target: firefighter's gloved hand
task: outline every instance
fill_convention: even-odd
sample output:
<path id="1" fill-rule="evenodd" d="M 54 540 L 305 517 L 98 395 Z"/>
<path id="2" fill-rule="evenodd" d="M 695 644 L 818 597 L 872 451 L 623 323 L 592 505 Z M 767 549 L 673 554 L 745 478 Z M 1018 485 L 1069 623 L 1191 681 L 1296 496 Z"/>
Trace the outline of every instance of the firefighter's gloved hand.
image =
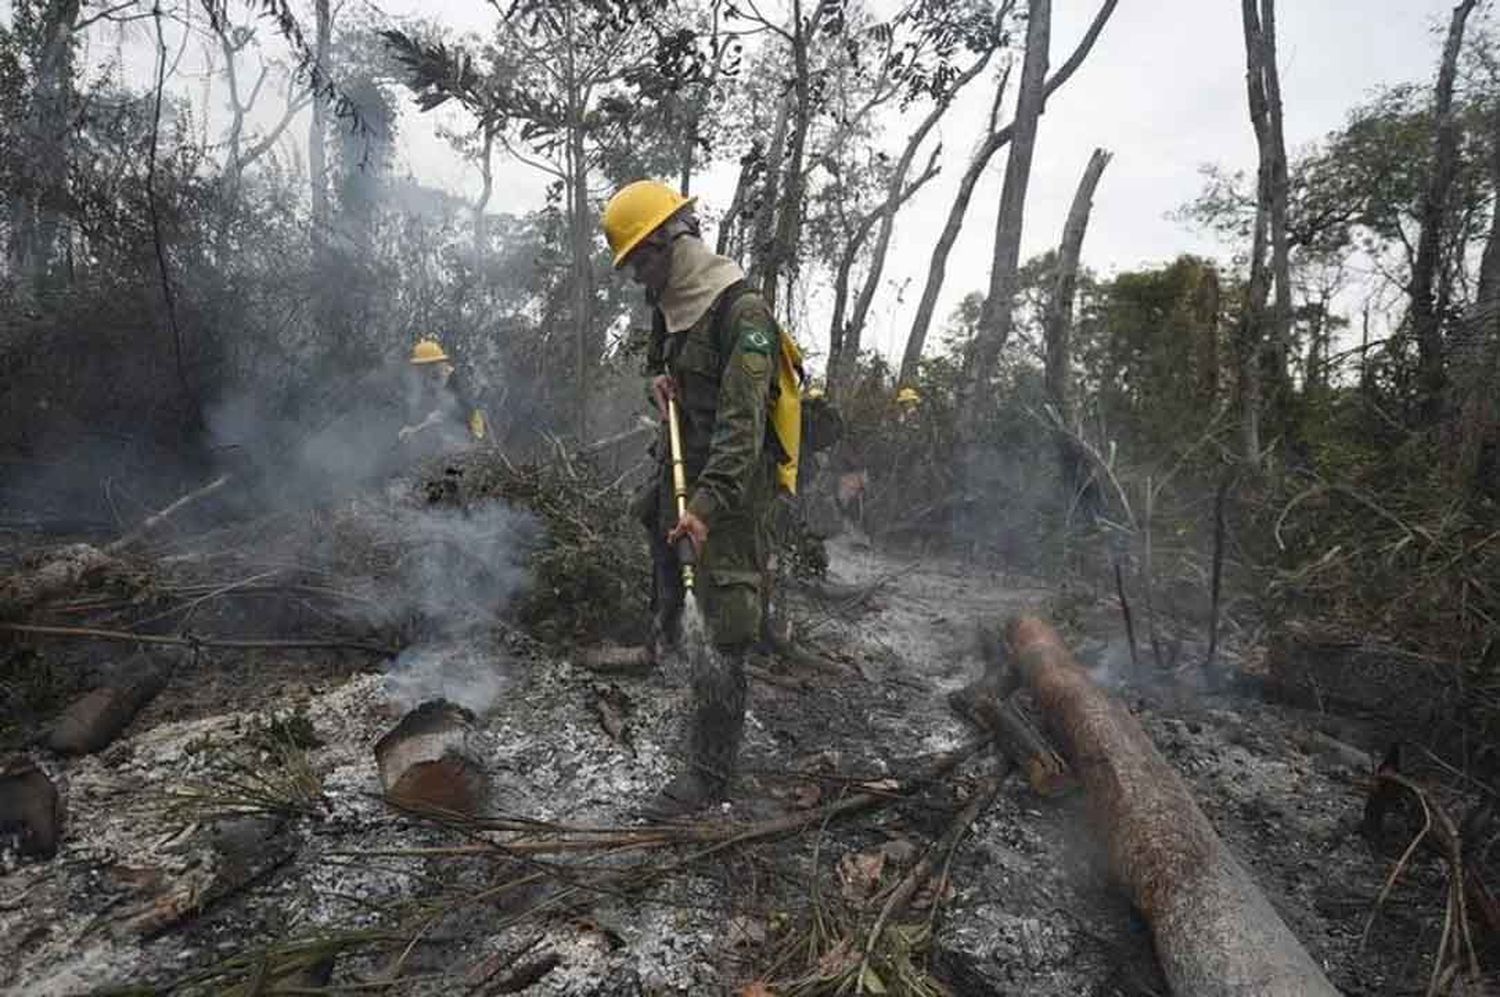
<path id="1" fill-rule="evenodd" d="M 668 374 L 655 375 L 651 382 L 651 393 L 657 405 L 660 417 L 664 421 L 669 418 L 668 401 L 677 397 L 676 384 Z"/>
<path id="2" fill-rule="evenodd" d="M 684 510 L 681 514 L 677 523 L 667 535 L 667 544 L 672 545 L 685 536 L 691 540 L 695 553 L 700 554 L 708 538 L 709 529 L 706 523 L 690 511 Z"/>

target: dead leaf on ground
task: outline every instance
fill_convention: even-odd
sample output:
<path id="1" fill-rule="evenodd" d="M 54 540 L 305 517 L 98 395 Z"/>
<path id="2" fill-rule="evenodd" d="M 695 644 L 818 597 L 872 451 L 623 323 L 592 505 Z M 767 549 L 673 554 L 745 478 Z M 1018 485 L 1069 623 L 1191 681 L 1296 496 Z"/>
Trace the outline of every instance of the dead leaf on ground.
<path id="1" fill-rule="evenodd" d="M 838 870 L 841 881 L 841 892 L 846 900 L 856 903 L 867 900 L 878 891 L 886 860 L 886 855 L 883 849 L 878 848 L 867 852 L 847 853 L 839 859 Z"/>
<path id="2" fill-rule="evenodd" d="M 771 990 L 767 984 L 759 981 L 755 981 L 745 985 L 739 993 L 739 997 L 776 997 L 775 993 Z"/>
<path id="3" fill-rule="evenodd" d="M 852 939 L 844 936 L 836 946 L 828 951 L 820 958 L 816 967 L 816 975 L 824 979 L 840 977 L 857 966 L 861 958 L 860 954 L 854 947 Z"/>
<path id="4" fill-rule="evenodd" d="M 752 947 L 761 945 L 766 941 L 767 933 L 765 922 L 759 918 L 740 915 L 730 919 L 726 925 L 725 936 L 730 948 Z"/>

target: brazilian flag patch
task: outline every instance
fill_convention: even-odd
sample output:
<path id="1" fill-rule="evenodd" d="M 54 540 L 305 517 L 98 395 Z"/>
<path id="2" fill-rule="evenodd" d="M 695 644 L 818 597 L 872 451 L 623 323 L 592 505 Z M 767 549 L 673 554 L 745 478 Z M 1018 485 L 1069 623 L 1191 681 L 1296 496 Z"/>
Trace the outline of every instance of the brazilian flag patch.
<path id="1" fill-rule="evenodd" d="M 766 330 L 758 328 L 752 328 L 743 335 L 741 342 L 741 352 L 757 354 L 768 357 L 772 350 L 774 339 Z"/>

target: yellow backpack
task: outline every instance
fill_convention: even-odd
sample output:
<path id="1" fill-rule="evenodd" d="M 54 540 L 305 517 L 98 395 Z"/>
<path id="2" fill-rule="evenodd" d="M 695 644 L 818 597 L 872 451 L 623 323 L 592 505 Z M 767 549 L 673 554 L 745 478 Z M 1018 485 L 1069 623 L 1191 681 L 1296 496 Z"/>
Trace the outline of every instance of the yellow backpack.
<path id="1" fill-rule="evenodd" d="M 777 391 L 768 409 L 768 421 L 779 446 L 781 458 L 778 463 L 776 476 L 778 487 L 795 496 L 802 436 L 801 401 L 802 386 L 805 379 L 802 351 L 790 334 L 777 322 L 779 341 L 775 376 Z M 748 282 L 741 280 L 725 289 L 720 298 L 714 340 L 722 343 L 735 303 L 746 294 L 755 290 Z"/>

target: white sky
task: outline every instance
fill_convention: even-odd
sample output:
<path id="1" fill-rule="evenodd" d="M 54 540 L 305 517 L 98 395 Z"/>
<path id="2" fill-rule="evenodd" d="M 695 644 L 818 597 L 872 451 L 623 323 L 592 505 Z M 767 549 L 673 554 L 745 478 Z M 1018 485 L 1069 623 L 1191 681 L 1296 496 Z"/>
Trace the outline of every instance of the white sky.
<path id="1" fill-rule="evenodd" d="M 1077 182 L 1092 149 L 1099 145 L 1115 153 L 1099 189 L 1084 250 L 1084 263 L 1105 274 L 1194 252 L 1226 258 L 1233 251 L 1167 217 L 1198 192 L 1203 163 L 1253 170 L 1256 150 L 1247 117 L 1239 4 L 1233 0 L 1123 0 L 1090 56 L 1070 82 L 1052 97 L 1040 129 L 1026 211 L 1023 259 L 1056 244 Z M 1432 79 L 1452 0 L 1282 0 L 1278 28 L 1287 143 L 1292 151 L 1340 126 L 1348 110 L 1380 85 Z M 938 128 L 944 143 L 943 171 L 900 214 L 884 283 L 865 334 L 865 345 L 899 356 L 933 245 L 988 107 L 987 83 L 975 82 Z M 977 190 L 950 262 L 939 322 L 965 293 L 986 286 L 996 206 L 1007 153 L 1002 149 Z M 439 121 L 462 122 L 455 113 L 403 116 L 396 168 L 430 184 L 469 194 L 478 190 L 478 177 L 434 132 Z M 485 30 L 496 14 L 483 0 L 437 3 L 414 0 L 348 0 L 397 17 L 416 15 L 459 30 Z M 541 205 L 544 185 L 537 174 L 516 164 L 501 170 L 493 209 L 521 213 Z M 1052 66 L 1065 60 L 1095 12 L 1097 0 L 1054 0 Z M 814 296 L 796 333 L 820 350 L 826 345 L 826 303 Z M 695 183 L 695 194 L 721 210 L 732 189 L 733 171 L 723 168 Z M 150 85 L 150 60 L 126 53 L 127 78 L 142 87 Z M 97 62 L 116 49 L 113 36 L 90 39 L 90 60 Z M 307 127 L 299 122 L 282 141 L 299 145 Z M 183 82 L 195 99 L 203 94 L 203 82 L 186 76 Z M 0 0 L 0 21 L 10 22 L 10 1 Z M 890 128 L 893 152 L 903 136 L 899 125 Z M 182 67 L 190 75 L 195 61 L 190 55 Z"/>

